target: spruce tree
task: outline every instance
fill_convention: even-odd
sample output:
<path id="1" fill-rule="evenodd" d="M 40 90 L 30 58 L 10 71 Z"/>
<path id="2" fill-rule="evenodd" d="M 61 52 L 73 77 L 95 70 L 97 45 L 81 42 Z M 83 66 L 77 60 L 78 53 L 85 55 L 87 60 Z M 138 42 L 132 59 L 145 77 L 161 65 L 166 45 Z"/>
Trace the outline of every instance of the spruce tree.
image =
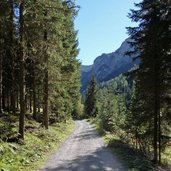
<path id="1" fill-rule="evenodd" d="M 0 6 L 1 4 L 0 9 L 0 114 L 2 114 L 2 80 L 3 64 L 3 60 L 5 52 L 5 47 L 4 49 L 5 44 L 4 39 L 5 28 L 4 24 L 5 25 L 4 21 L 5 19 L 5 14 L 4 16 L 5 12 L 4 9 L 6 9 L 3 2 L 2 4 L 1 2 Z"/>
<path id="2" fill-rule="evenodd" d="M 96 79 L 94 74 L 92 74 L 91 78 L 88 85 L 86 92 L 85 107 L 85 111 L 87 116 L 91 117 L 95 117 L 97 113 L 97 84 Z"/>
<path id="3" fill-rule="evenodd" d="M 24 139 L 24 132 L 25 122 L 24 124 L 25 116 L 25 90 L 26 92 L 25 85 L 25 68 L 24 66 L 25 62 L 24 41 L 24 13 L 26 2 L 27 1 L 23 0 L 20 4 L 20 17 L 19 24 L 20 22 L 19 37 L 19 52 L 20 68 L 20 110 L 19 127 L 19 137 L 23 139 Z"/>
<path id="4" fill-rule="evenodd" d="M 11 0 L 9 1 L 5 0 L 0 3 L 0 82 L 0 113 L 4 110 L 15 113 L 16 109 L 20 109 L 19 122 L 19 138 L 24 139 L 25 115 L 28 111 L 29 108 L 31 113 L 33 110 L 33 118 L 42 123 L 43 127 L 48 128 L 49 120 L 50 117 L 50 123 L 58 121 L 65 121 L 71 117 L 80 99 L 80 95 L 79 91 L 80 87 L 80 64 L 76 57 L 78 53 L 78 48 L 77 33 L 74 28 L 74 20 L 77 14 L 77 8 L 72 0 L 67 1 L 57 0 L 56 1 L 52 0 L 27 0 L 18 1 Z M 15 10 L 19 10 L 19 14 L 14 13 Z"/>
<path id="5" fill-rule="evenodd" d="M 170 35 L 170 21 L 168 22 L 170 14 L 170 5 L 169 1 L 165 1 L 153 0 L 151 1 L 145 0 L 135 6 L 139 8 L 138 10 L 132 10 L 129 16 L 132 20 L 140 24 L 136 27 L 127 29 L 132 38 L 132 42 L 129 43 L 134 46 L 135 50 L 134 52 L 138 54 L 137 58 L 140 58 L 141 62 L 138 69 L 134 71 L 135 75 L 135 102 L 132 111 L 132 119 L 136 122 L 137 128 L 141 132 L 142 136 L 146 137 L 150 143 L 152 138 L 153 154 L 153 159 L 155 163 L 160 162 L 161 158 L 161 125 L 165 117 L 161 118 L 161 112 L 164 107 L 163 102 L 165 81 L 164 80 L 165 77 L 169 72 L 168 64 L 164 69 L 163 65 L 168 57 L 169 50 L 168 45 L 165 44 L 166 40 L 169 45 L 170 45 L 167 34 Z M 169 60 L 166 62 L 170 63 Z"/>

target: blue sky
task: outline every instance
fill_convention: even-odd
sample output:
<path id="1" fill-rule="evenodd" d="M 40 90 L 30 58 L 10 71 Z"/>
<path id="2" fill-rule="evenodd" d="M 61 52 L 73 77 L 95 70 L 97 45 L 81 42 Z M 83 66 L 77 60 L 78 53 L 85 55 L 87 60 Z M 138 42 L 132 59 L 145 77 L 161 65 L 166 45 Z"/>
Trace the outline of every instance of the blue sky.
<path id="1" fill-rule="evenodd" d="M 78 34 L 79 46 L 80 52 L 77 58 L 83 63 L 81 64 L 88 65 L 92 64 L 95 58 L 103 53 L 107 53 L 114 52 L 128 36 L 126 32 L 127 32 L 125 27 L 135 25 L 127 16 L 128 12 L 134 7 L 134 2 L 140 2 L 140 0 L 76 0 L 76 4 L 81 7 L 77 17 L 75 20 L 75 29 L 78 30 Z"/>

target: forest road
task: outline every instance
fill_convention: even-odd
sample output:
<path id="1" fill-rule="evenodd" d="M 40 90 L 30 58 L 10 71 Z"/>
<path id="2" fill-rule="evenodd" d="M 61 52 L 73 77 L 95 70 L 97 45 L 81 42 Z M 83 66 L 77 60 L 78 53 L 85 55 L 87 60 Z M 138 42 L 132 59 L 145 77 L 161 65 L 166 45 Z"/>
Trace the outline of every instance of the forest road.
<path id="1" fill-rule="evenodd" d="M 59 150 L 51 156 L 49 158 L 46 164 L 40 169 L 37 171 L 126 171 L 119 161 L 117 160 L 103 142 L 102 138 L 99 136 L 97 132 L 94 127 L 84 120 L 80 121 L 76 121 L 76 128 L 75 130 L 70 136 L 61 146 Z"/>

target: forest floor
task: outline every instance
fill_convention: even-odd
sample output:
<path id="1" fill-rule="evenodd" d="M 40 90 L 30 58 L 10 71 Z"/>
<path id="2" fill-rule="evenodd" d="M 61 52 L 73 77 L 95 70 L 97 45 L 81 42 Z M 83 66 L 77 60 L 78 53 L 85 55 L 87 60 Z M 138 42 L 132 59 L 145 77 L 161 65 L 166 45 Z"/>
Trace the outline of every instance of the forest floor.
<path id="1" fill-rule="evenodd" d="M 56 123 L 50 125 L 48 130 L 43 129 L 41 124 L 32 119 L 32 115 L 27 113 L 25 120 L 25 141 L 19 140 L 19 142 L 16 138 L 18 134 L 18 114 L 14 115 L 10 114 L 5 114 L 7 115 L 0 116 L 0 171 L 32 171 L 42 166 L 47 159 L 49 155 L 53 153 L 68 136 L 74 131 L 75 125 L 71 119 L 66 122 Z"/>
<path id="2" fill-rule="evenodd" d="M 106 146 L 94 127 L 84 120 L 80 121 L 76 121 L 76 128 L 75 130 L 67 140 L 61 145 L 60 149 L 53 154 L 48 160 L 46 164 L 40 169 L 37 171 L 124 171 L 128 170 L 123 167 L 123 166 L 118 160 Z"/>

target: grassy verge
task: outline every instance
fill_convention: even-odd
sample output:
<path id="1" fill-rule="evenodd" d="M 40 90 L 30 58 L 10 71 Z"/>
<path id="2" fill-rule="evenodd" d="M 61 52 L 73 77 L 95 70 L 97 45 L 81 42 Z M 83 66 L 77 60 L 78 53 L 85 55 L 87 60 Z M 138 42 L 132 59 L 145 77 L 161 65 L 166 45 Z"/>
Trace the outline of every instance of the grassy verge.
<path id="1" fill-rule="evenodd" d="M 122 141 L 118 135 L 117 134 L 104 131 L 100 126 L 100 125 L 97 119 L 89 119 L 88 121 L 95 126 L 100 135 L 102 136 L 104 140 L 107 145 L 112 151 L 113 153 L 127 169 L 129 171 L 151 171 L 158 170 L 167 171 L 171 170 L 167 168 L 165 169 L 164 170 L 165 166 L 159 169 L 155 168 L 145 155 L 144 155 L 140 152 L 134 148 Z M 171 156 L 171 151 L 168 149 L 166 149 L 165 154 L 164 152 L 162 158 L 166 158 L 168 162 L 171 158 L 169 160 L 169 156 Z"/>
<path id="2" fill-rule="evenodd" d="M 166 148 L 163 152 L 162 157 L 164 166 L 165 165 L 166 165 L 170 166 L 170 170 L 171 170 L 171 147 L 167 147 L 169 148 Z"/>
<path id="3" fill-rule="evenodd" d="M 1 141 L 0 142 L 0 171 L 32 171 L 41 166 L 46 160 L 51 153 L 58 148 L 61 143 L 67 138 L 72 131 L 74 129 L 75 125 L 73 121 L 67 121 L 67 123 L 59 123 L 51 125 L 48 130 L 44 130 L 39 123 L 29 119 L 29 121 L 27 118 L 26 123 L 26 127 L 25 140 L 18 143 L 12 143 Z M 16 133 L 17 123 L 13 122 L 13 128 L 10 128 L 10 131 L 14 134 Z M 1 129 L 3 125 L 3 124 L 1 119 L 0 126 Z"/>
<path id="4" fill-rule="evenodd" d="M 150 171 L 154 170 L 154 168 L 151 163 L 143 154 L 131 147 L 130 146 L 119 139 L 114 137 L 115 136 L 110 135 L 106 135 L 105 138 L 108 142 L 108 146 L 123 164 L 129 171 Z"/>

